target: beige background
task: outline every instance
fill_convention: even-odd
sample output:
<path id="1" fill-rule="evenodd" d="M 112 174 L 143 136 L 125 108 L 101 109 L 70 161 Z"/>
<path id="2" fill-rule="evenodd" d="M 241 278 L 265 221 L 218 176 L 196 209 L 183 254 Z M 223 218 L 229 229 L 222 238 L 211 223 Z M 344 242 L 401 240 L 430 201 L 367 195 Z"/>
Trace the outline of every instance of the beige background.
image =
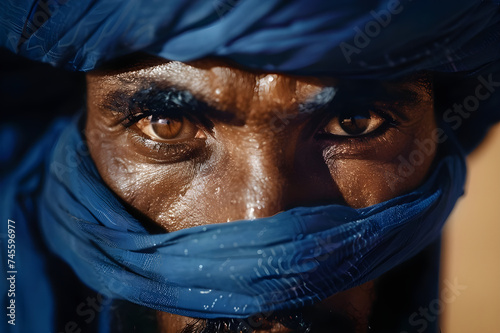
<path id="1" fill-rule="evenodd" d="M 452 301 L 446 302 L 442 299 L 443 313 L 441 320 L 441 328 L 443 333 L 500 333 L 500 126 L 496 126 L 490 133 L 483 145 L 468 158 L 468 177 L 465 196 L 459 201 L 457 206 L 447 223 L 444 234 L 441 282 L 457 280 L 459 284 L 467 287 Z"/>

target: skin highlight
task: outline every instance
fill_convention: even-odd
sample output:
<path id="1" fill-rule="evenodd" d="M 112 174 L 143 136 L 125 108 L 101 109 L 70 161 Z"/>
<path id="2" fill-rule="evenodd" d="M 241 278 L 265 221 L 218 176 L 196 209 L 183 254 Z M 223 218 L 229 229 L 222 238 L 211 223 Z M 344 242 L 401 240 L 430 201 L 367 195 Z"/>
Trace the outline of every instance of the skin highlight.
<path id="1" fill-rule="evenodd" d="M 183 63 L 148 57 L 127 68 L 98 70 L 87 74 L 88 112 L 85 129 L 91 155 L 103 180 L 130 209 L 155 231 L 174 231 L 199 225 L 265 217 L 294 207 L 336 203 L 359 208 L 382 202 L 410 191 L 423 182 L 433 161 L 436 147 L 425 158 L 412 175 L 394 185 L 386 174 L 397 175 L 401 157 L 408 159 L 410 154 L 419 148 L 416 142 L 431 139 L 435 124 L 432 94 L 416 80 L 361 84 L 340 79 L 303 77 L 247 70 L 220 60 L 208 59 Z M 355 332 L 366 332 L 374 294 L 374 281 L 332 296 L 316 305 L 317 311 L 341 313 L 356 323 Z M 148 116 L 124 127 L 124 118 L 132 119 L 140 113 L 155 108 L 143 106 L 159 96 L 167 100 L 174 98 L 173 106 L 187 102 L 206 111 L 206 115 Z M 162 332 L 179 332 L 193 319 L 160 312 L 158 316 Z M 281 324 L 266 323 L 258 327 L 258 332 L 291 332 Z M 355 133 L 366 128 L 372 132 L 346 136 L 345 128 Z M 364 109 L 363 96 L 373 96 L 369 102 L 371 110 Z"/>

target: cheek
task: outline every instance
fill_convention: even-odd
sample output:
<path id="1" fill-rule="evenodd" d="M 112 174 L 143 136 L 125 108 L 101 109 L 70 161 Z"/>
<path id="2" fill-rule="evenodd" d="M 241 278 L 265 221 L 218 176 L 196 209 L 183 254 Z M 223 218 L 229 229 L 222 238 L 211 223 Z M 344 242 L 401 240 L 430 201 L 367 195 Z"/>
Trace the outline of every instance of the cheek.
<path id="1" fill-rule="evenodd" d="M 342 174 L 342 177 L 333 177 L 338 179 L 336 182 L 346 204 L 355 208 L 361 208 L 370 206 L 396 197 L 410 191 L 415 188 L 424 180 L 433 158 L 428 158 L 419 165 L 406 164 L 407 156 L 401 153 L 402 163 L 398 160 L 389 162 L 377 161 L 341 161 L 335 164 L 335 174 Z M 401 172 L 403 169 L 403 176 Z"/>
<path id="2" fill-rule="evenodd" d="M 432 118 L 425 122 L 422 130 L 416 131 L 414 135 L 409 136 L 405 135 L 385 145 L 381 150 L 377 149 L 373 154 L 369 154 L 363 158 L 339 159 L 328 162 L 330 173 L 347 205 L 356 208 L 361 208 L 383 202 L 411 191 L 420 185 L 425 179 L 430 169 L 437 150 L 437 139 L 433 136 L 435 124 Z"/>
<path id="3" fill-rule="evenodd" d="M 128 204 L 149 218 L 162 224 L 175 203 L 181 201 L 192 186 L 193 178 L 191 167 L 181 163 L 177 165 L 166 167 L 160 164 L 139 163 L 125 146 L 110 145 L 101 145 L 90 150 L 98 170 L 104 181 L 116 194 Z"/>
<path id="4" fill-rule="evenodd" d="M 126 203 L 145 216 L 154 221 L 163 222 L 176 202 L 181 201 L 192 185 L 195 172 L 192 163 L 184 162 L 168 165 L 168 167 L 161 163 L 153 163 L 142 161 L 142 157 L 133 148 L 129 137 L 121 125 L 112 126 L 97 112 L 89 110 L 85 132 L 91 156 L 105 184 Z"/>

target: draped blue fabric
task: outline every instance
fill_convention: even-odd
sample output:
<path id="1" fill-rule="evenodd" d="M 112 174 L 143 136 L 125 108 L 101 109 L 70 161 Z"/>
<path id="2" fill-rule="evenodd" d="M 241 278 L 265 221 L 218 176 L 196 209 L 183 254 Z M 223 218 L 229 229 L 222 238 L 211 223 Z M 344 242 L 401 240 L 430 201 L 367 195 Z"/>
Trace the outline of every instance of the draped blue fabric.
<path id="1" fill-rule="evenodd" d="M 2 0 L 3 10 L 0 14 L 0 33 L 4 47 L 29 58 L 76 70 L 88 71 L 105 61 L 121 55 L 140 50 L 173 60 L 186 61 L 207 56 L 221 56 L 231 58 L 242 64 L 264 70 L 325 75 L 361 76 L 365 77 L 398 75 L 416 70 L 435 69 L 450 71 L 471 70 L 498 59 L 500 54 L 500 23 L 499 0 L 476 1 L 464 0 L 443 1 L 423 0 L 326 1 L 314 0 L 223 0 L 161 1 L 139 0 Z"/>
<path id="2" fill-rule="evenodd" d="M 10 207 L 2 215 L 19 217 L 25 214 L 15 210 L 25 205 L 26 199 L 22 194 L 28 185 L 34 194 L 30 198 L 40 221 L 39 228 L 49 248 L 60 256 L 71 266 L 82 281 L 108 297 L 123 299 L 155 309 L 183 315 L 206 318 L 225 317 L 246 317 L 255 313 L 265 313 L 285 309 L 294 309 L 311 304 L 332 294 L 373 279 L 415 255 L 438 237 L 446 219 L 463 190 L 465 179 L 464 155 L 452 132 L 442 148 L 443 156 L 426 182 L 413 192 L 368 208 L 358 209 L 335 205 L 306 208 L 299 207 L 268 218 L 195 227 L 165 234 L 149 234 L 139 221 L 133 218 L 104 184 L 91 160 L 76 119 L 69 124 L 57 123 L 21 168 L 3 187 L 21 192 L 2 203 L 4 208 Z M 22 260 L 23 277 L 31 281 L 30 271 L 43 270 L 43 253 L 34 253 L 28 248 L 31 240 L 24 238 L 18 242 Z M 41 275 L 35 286 L 23 282 L 19 293 L 28 299 L 33 289 L 46 294 L 48 301 L 51 289 L 47 278 Z M 50 307 L 42 307 L 36 302 L 28 302 L 25 311 L 45 314 L 45 325 L 50 328 Z M 18 323 L 19 332 L 28 332 L 29 323 Z M 30 227 L 30 222 L 19 219 L 15 222 Z"/>
<path id="3" fill-rule="evenodd" d="M 165 234 L 151 235 L 144 228 L 142 224 L 131 216 L 104 184 L 83 144 L 78 128 L 74 124 L 66 129 L 56 145 L 41 197 L 41 216 L 42 228 L 50 247 L 70 264 L 83 281 L 107 296 L 126 299 L 151 308 L 193 317 L 247 317 L 252 314 L 294 308 L 311 304 L 328 296 L 371 280 L 418 253 L 439 235 L 443 224 L 463 189 L 465 178 L 465 167 L 463 155 L 456 143 L 451 142 L 445 147 L 451 147 L 425 184 L 410 194 L 367 208 L 357 210 L 344 206 L 335 205 L 309 208 L 295 208 L 268 218 L 195 227 Z"/>
<path id="4" fill-rule="evenodd" d="M 21 273 L 17 277 L 18 314 L 28 314 L 33 320 L 19 320 L 15 327 L 1 321 L 2 332 L 54 331 L 55 302 L 54 273 L 47 268 L 56 255 L 64 260 L 84 283 L 102 294 L 168 312 L 197 317 L 245 317 L 254 313 L 298 308 L 377 277 L 415 255 L 439 236 L 442 226 L 462 191 L 465 177 L 464 154 L 454 134 L 448 130 L 448 140 L 442 145 L 440 157 L 427 181 L 413 192 L 376 205 L 358 210 L 336 205 L 307 208 L 298 207 L 269 218 L 203 226 L 160 235 L 149 234 L 138 220 L 132 217 L 102 182 L 87 151 L 79 128 L 75 120 L 56 123 L 7 178 L 2 176 L 1 233 L 7 234 L 6 219 L 15 220 L 18 234 L 17 260 Z M 432 0 L 411 1 L 217 0 L 204 1 L 74 0 L 1 0 L 0 23 L 1 46 L 28 58 L 79 71 L 89 71 L 109 60 L 136 51 L 143 51 L 172 60 L 186 61 L 207 56 L 225 57 L 254 68 L 298 74 L 372 78 L 394 77 L 420 70 L 451 72 L 464 71 L 490 79 L 491 96 L 484 104 L 484 117 L 477 121 L 482 130 L 498 119 L 500 39 L 500 1 Z M 2 305 L 6 306 L 8 285 L 3 278 L 0 283 Z M 2 271 L 8 272 L 7 256 L 1 255 Z M 2 129 L 0 134 L 9 137 L 8 129 Z"/>

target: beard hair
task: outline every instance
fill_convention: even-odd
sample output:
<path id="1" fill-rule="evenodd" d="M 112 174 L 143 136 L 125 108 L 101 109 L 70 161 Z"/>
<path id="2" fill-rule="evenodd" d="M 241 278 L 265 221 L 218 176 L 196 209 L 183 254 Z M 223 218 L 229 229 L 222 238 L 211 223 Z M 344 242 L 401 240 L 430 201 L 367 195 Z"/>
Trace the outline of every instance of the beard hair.
<path id="1" fill-rule="evenodd" d="M 180 333 L 250 333 L 265 330 L 271 330 L 275 324 L 280 324 L 289 329 L 294 333 L 329 333 L 333 332 L 340 333 L 350 333 L 354 332 L 354 326 L 352 321 L 343 316 L 330 313 L 317 317 L 311 317 L 301 312 L 284 312 L 268 316 L 256 315 L 245 319 L 233 318 L 201 319 L 195 319 L 184 328 Z"/>
<path id="2" fill-rule="evenodd" d="M 272 324 L 267 321 L 263 323 L 255 322 L 251 321 L 254 325 L 250 324 L 250 320 L 246 319 L 223 318 L 219 319 L 210 319 L 204 320 L 200 319 L 196 319 L 185 327 L 180 333 L 251 333 L 257 330 L 271 328 Z M 306 333 L 311 332 L 309 328 L 305 328 L 306 324 L 305 323 L 301 323 L 305 329 L 298 330 L 297 333 Z M 281 320 L 275 322 L 282 324 Z"/>

